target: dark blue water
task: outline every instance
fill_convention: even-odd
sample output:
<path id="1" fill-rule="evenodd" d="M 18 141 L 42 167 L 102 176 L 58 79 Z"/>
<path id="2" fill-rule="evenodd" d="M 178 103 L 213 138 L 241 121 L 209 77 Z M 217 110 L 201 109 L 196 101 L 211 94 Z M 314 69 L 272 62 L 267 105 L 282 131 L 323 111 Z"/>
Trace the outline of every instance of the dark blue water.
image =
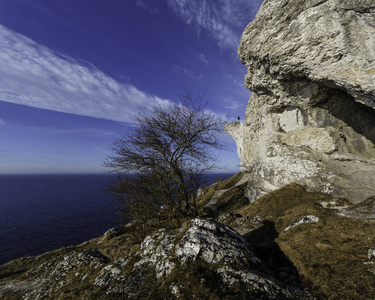
<path id="1" fill-rule="evenodd" d="M 104 192 L 104 187 L 109 184 L 116 177 L 105 175 L 0 175 L 0 265 L 13 259 L 21 257 L 38 255 L 51 250 L 72 245 L 76 245 L 95 237 L 101 236 L 107 230 L 116 225 L 116 213 L 114 199 Z M 219 178 L 225 179 L 234 174 L 209 174 L 206 180 L 208 184 L 212 184 Z"/>
<path id="2" fill-rule="evenodd" d="M 104 186 L 110 183 L 113 177 L 109 175 L 20 175 L 8 176 L 2 175 L 0 179 L 0 265 L 14 258 L 37 255 L 47 251 L 71 245 L 75 245 L 102 234 L 108 229 L 115 225 L 115 212 L 113 200 L 109 195 L 104 192 Z"/>

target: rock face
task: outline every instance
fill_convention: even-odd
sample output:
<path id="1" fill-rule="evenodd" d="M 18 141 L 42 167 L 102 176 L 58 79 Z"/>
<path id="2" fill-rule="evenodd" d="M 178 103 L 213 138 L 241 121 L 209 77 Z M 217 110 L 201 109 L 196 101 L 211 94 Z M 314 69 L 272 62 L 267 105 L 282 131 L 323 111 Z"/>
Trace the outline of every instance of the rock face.
<path id="1" fill-rule="evenodd" d="M 243 33 L 238 51 L 239 57 L 248 70 L 245 80 L 245 85 L 252 93 L 245 115 L 245 121 L 226 124 L 225 129 L 236 141 L 243 171 L 251 173 L 248 188 L 248 197 L 252 202 L 262 195 L 292 182 L 306 186 L 309 191 L 325 193 L 357 203 L 375 195 L 375 5 L 373 0 L 313 0 L 309 1 L 285 0 L 266 0 L 261 7 L 254 21 L 248 25 Z"/>

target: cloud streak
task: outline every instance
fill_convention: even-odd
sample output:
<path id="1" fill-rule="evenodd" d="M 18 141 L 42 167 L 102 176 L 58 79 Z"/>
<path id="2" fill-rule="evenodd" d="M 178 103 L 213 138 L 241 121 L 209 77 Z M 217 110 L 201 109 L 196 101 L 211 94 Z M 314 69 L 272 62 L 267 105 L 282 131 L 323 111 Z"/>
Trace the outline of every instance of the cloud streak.
<path id="1" fill-rule="evenodd" d="M 252 1 L 246 0 L 166 0 L 167 4 L 172 10 L 176 16 L 186 23 L 195 27 L 198 33 L 202 30 L 206 31 L 215 39 L 219 46 L 232 48 L 238 46 L 240 36 L 243 30 L 258 9 L 263 0 L 256 0 Z"/>
<path id="2" fill-rule="evenodd" d="M 134 115 L 145 111 L 145 108 L 155 105 L 166 105 L 169 101 L 146 93 L 129 84 L 121 83 L 110 77 L 91 65 L 84 65 L 70 58 L 54 52 L 26 37 L 12 31 L 0 24 L 0 101 L 8 102 L 60 112 L 124 122 L 132 122 Z"/>
<path id="3" fill-rule="evenodd" d="M 115 136 L 116 133 L 108 130 L 97 128 L 79 128 L 69 129 L 51 128 L 36 126 L 18 126 L 20 125 L 12 126 L 8 125 L 7 127 L 12 130 L 19 132 L 35 135 L 48 136 L 68 135 L 72 136 L 83 137 L 98 137 Z"/>
<path id="4" fill-rule="evenodd" d="M 205 64 L 208 64 L 208 60 L 206 58 L 204 54 L 200 54 L 199 56 L 199 60 Z"/>
<path id="5" fill-rule="evenodd" d="M 224 99 L 225 104 L 224 108 L 228 109 L 233 110 L 237 109 L 239 106 L 239 102 L 232 99 L 232 97 L 227 97 L 229 98 Z"/>

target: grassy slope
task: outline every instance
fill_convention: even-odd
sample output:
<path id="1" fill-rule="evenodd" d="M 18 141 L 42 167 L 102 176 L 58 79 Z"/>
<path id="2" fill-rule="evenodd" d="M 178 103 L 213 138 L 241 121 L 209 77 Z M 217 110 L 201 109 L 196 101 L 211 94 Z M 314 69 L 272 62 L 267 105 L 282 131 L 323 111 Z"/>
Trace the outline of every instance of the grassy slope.
<path id="1" fill-rule="evenodd" d="M 369 272 L 369 267 L 364 264 L 367 260 L 368 249 L 375 248 L 375 226 L 358 220 L 342 217 L 331 211 L 324 209 L 318 202 L 330 200 L 330 196 L 322 194 L 313 194 L 306 192 L 303 187 L 295 184 L 290 184 L 259 199 L 254 203 L 235 211 L 244 216 L 252 216 L 256 215 L 265 216 L 267 221 L 274 225 L 276 232 L 272 238 L 280 248 L 283 253 L 291 260 L 297 269 L 302 281 L 325 299 L 371 299 L 375 294 L 375 275 Z M 316 224 L 304 224 L 283 232 L 286 227 L 304 215 L 316 215 L 320 221 Z M 267 251 L 267 247 L 263 247 L 262 251 Z"/>
<path id="2" fill-rule="evenodd" d="M 139 250 L 140 240 L 127 232 L 119 236 L 103 239 L 102 237 L 96 238 L 77 246 L 67 247 L 48 252 L 39 256 L 16 259 L 0 267 L 0 286 L 9 281 L 15 282 L 32 279 L 27 275 L 27 271 L 36 268 L 45 262 L 50 262 L 54 260 L 70 254 L 74 252 L 79 252 L 91 249 L 96 249 L 106 256 L 112 261 L 114 261 L 126 255 L 131 254 Z M 51 299 L 89 299 L 100 298 L 104 295 L 100 291 L 93 289 L 93 280 L 88 281 L 84 282 L 75 280 L 73 273 L 71 283 L 63 288 L 69 293 L 61 295 L 61 290 L 57 290 L 55 294 L 51 295 Z M 10 294 L 1 299 L 17 299 L 21 299 L 24 294 L 24 292 Z M 88 273 L 92 279 L 98 275 L 98 270 L 93 270 L 89 268 L 81 271 Z"/>

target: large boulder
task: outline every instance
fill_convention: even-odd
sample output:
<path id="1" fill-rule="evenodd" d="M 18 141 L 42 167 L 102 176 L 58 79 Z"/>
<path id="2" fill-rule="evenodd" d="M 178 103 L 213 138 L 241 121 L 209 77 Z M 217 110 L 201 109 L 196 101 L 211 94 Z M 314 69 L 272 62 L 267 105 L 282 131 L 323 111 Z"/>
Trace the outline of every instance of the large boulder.
<path id="1" fill-rule="evenodd" d="M 375 8 L 375 2 L 371 0 L 313 0 L 309 1 L 285 0 L 265 0 L 253 22 L 249 24 L 243 33 L 238 51 L 241 61 L 248 68 L 244 83 L 252 93 L 245 114 L 245 121 L 226 124 L 226 131 L 236 140 L 242 171 L 251 173 L 248 188 L 248 197 L 252 202 L 264 194 L 292 182 L 306 186 L 308 191 L 325 193 L 357 203 L 375 195 Z"/>

